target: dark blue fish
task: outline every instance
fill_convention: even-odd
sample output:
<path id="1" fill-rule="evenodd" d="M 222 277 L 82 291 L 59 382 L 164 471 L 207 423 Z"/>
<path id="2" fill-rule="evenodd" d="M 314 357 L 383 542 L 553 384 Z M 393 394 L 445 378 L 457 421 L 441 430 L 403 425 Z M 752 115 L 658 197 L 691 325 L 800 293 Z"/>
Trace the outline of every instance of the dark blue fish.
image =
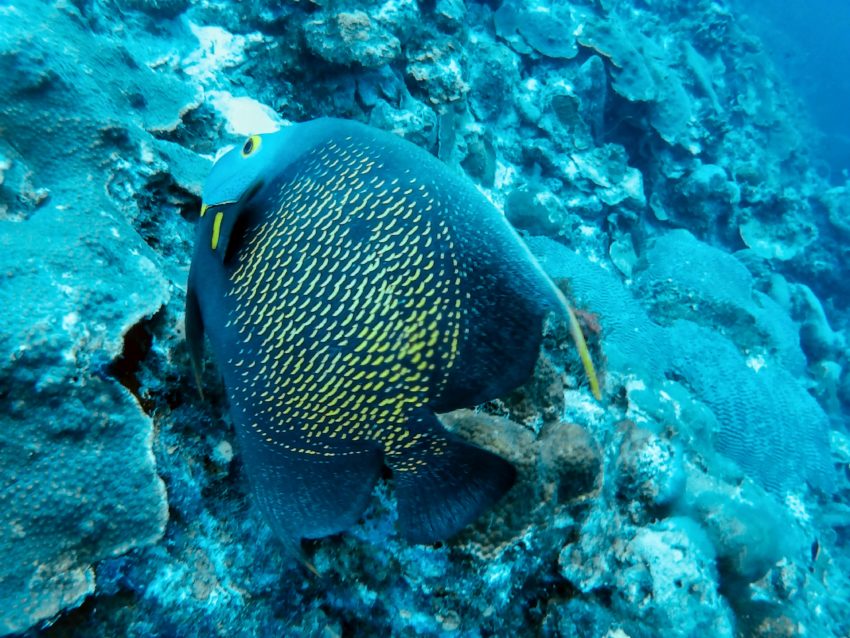
<path id="1" fill-rule="evenodd" d="M 500 213 L 469 183 L 426 152 L 393 135 L 349 121 L 320 119 L 251 138 L 218 160 L 204 188 L 202 211 L 187 290 L 186 333 L 197 373 L 206 332 L 223 375 L 253 492 L 269 523 L 284 540 L 324 536 L 347 529 L 362 515 L 384 464 L 393 470 L 401 533 L 412 542 L 433 542 L 453 535 L 501 497 L 515 481 L 515 469 L 506 461 L 445 431 L 434 413 L 482 403 L 506 393 L 527 379 L 539 353 L 542 320 L 549 311 L 569 312 L 565 301 Z"/>

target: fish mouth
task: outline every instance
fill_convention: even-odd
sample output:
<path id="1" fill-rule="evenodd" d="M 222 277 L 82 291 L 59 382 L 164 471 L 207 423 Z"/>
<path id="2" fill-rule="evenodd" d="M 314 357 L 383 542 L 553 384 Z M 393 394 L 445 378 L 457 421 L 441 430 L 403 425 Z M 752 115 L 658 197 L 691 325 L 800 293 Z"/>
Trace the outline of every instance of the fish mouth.
<path id="1" fill-rule="evenodd" d="M 224 201 L 209 204 L 211 203 L 202 202 L 200 212 L 200 216 L 204 217 L 207 212 L 213 209 L 238 203 L 238 200 L 228 200 Z"/>

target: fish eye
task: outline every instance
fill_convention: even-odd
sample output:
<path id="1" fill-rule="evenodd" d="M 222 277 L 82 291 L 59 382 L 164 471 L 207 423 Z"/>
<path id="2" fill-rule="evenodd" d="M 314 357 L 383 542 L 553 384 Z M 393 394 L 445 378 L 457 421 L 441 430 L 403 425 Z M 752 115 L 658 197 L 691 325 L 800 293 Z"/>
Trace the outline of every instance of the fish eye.
<path id="1" fill-rule="evenodd" d="M 241 150 L 242 157 L 247 157 L 252 154 L 256 152 L 260 147 L 261 143 L 261 139 L 259 135 L 251 135 L 245 142 Z"/>

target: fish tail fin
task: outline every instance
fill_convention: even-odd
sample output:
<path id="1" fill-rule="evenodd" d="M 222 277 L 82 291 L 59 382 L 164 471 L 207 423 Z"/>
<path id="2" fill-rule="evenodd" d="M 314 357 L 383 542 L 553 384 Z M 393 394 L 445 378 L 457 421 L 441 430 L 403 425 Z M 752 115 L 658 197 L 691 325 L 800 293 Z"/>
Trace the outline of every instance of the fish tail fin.
<path id="1" fill-rule="evenodd" d="M 573 309 L 560 289 L 555 286 L 553 281 L 552 287 L 554 290 L 559 303 L 567 315 L 568 319 L 570 333 L 577 350 L 589 382 L 591 390 L 597 401 L 602 401 L 601 389 L 597 373 L 579 322 Z"/>
<path id="2" fill-rule="evenodd" d="M 433 422 L 428 433 L 396 460 L 388 455 L 387 460 L 393 472 L 397 496 L 399 529 L 408 541 L 415 543 L 431 543 L 451 537 L 503 497 L 516 481 L 516 470 L 511 463 L 495 454 L 467 442 L 444 430 L 432 413 L 418 415 L 415 419 Z"/>

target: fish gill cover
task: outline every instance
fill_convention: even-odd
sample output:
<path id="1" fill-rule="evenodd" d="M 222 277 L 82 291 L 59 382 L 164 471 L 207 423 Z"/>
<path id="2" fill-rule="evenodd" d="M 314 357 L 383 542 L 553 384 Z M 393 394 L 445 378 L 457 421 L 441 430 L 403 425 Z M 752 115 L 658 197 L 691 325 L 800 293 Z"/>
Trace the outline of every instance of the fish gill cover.
<path id="1" fill-rule="evenodd" d="M 5 311 L 0 350 L 0 634 L 37 636 L 402 636 L 845 636 L 850 634 L 850 473 L 847 240 L 850 235 L 850 186 L 838 163 L 825 172 L 821 139 L 843 134 L 806 105 L 807 91 L 759 39 L 759 15 L 744 16 L 723 2 L 606 2 L 415 0 L 250 2 L 28 1 L 0 4 L 0 300 Z M 217 157 L 246 150 L 246 138 L 327 116 L 353 120 L 398 136 L 438 157 L 463 188 L 478 189 L 524 237 L 523 264 L 538 263 L 574 307 L 603 381 L 604 400 L 594 400 L 565 322 L 556 314 L 513 333 L 534 289 L 512 280 L 473 286 L 465 308 L 487 308 L 469 328 L 488 327 L 452 373 L 458 388 L 475 377 L 491 335 L 510 355 L 501 373 L 520 383 L 517 334 L 536 333 L 542 344 L 530 379 L 485 401 L 438 416 L 453 438 L 513 467 L 514 486 L 499 500 L 509 480 L 435 539 L 408 534 L 398 472 L 379 471 L 341 533 L 301 542 L 280 542 L 249 466 L 256 457 L 232 424 L 233 400 L 217 344 L 205 345 L 199 397 L 186 335 L 187 279 L 196 239 L 226 247 L 233 235 L 201 190 Z M 453 230 L 464 250 L 447 252 L 479 264 L 500 245 L 475 242 L 504 221 L 487 213 Z M 350 477 L 336 475 L 318 484 L 348 490 Z M 278 280 L 292 293 L 319 280 Z M 837 109 L 840 95 L 826 95 L 822 110 Z M 422 289 L 423 309 L 443 294 Z M 234 228 L 249 246 L 251 225 Z M 319 325 L 304 315 L 293 329 Z M 482 478 L 466 474 L 461 491 Z M 423 181 L 437 179 L 422 161 Z M 452 345 L 451 330 L 434 342 Z M 453 208 L 427 219 L 451 219 Z"/>

